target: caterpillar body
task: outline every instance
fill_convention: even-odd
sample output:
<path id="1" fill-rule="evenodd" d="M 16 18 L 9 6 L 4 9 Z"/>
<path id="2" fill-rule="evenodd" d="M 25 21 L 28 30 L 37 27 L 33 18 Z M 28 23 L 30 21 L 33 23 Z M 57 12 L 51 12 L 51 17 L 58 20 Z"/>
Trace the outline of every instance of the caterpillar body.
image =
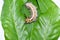
<path id="1" fill-rule="evenodd" d="M 30 23 L 36 20 L 37 15 L 37 11 L 35 6 L 31 3 L 26 3 L 26 7 L 31 10 L 30 14 L 31 12 L 31 17 L 29 18 L 28 16 L 25 21 L 27 22 L 25 23 Z"/>

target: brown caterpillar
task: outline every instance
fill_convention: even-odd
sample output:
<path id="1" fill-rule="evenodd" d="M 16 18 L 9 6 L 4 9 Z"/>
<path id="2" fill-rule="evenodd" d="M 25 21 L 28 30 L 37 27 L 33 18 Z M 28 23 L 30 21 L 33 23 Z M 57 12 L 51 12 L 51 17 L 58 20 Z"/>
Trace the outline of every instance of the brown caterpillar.
<path id="1" fill-rule="evenodd" d="M 26 3 L 26 7 L 31 10 L 30 14 L 31 12 L 31 17 L 29 18 L 27 17 L 26 21 L 25 19 L 26 23 L 30 23 L 31 23 L 31 22 L 36 20 L 37 15 L 37 11 L 35 6 L 31 3 Z"/>

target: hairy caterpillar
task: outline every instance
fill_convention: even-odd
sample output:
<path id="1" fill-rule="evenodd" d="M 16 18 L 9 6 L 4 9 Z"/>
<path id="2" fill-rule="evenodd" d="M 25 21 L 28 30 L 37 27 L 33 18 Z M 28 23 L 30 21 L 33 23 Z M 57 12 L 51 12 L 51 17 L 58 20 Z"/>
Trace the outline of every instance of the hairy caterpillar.
<path id="1" fill-rule="evenodd" d="M 29 18 L 27 17 L 25 21 L 27 22 L 25 23 L 31 23 L 31 22 L 36 20 L 37 15 L 37 11 L 35 6 L 31 3 L 26 3 L 26 6 L 29 10 L 30 8 L 31 13 L 31 17 Z"/>

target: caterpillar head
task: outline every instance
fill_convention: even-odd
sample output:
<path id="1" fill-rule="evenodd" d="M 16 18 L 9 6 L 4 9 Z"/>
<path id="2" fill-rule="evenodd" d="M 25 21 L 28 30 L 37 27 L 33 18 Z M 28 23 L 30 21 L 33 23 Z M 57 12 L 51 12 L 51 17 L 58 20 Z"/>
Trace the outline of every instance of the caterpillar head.
<path id="1" fill-rule="evenodd" d="M 31 23 L 32 21 L 28 18 L 24 21 L 26 21 L 26 23 Z"/>

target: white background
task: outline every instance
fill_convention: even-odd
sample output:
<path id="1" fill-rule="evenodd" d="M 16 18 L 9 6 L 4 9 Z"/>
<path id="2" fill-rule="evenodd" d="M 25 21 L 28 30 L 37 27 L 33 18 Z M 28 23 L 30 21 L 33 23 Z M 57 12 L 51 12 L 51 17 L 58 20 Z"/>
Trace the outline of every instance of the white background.
<path id="1" fill-rule="evenodd" d="M 1 24 L 1 20 L 0 23 L 0 40 L 5 40 L 4 36 L 4 32 Z M 56 5 L 60 8 L 60 0 L 52 0 Z M 1 18 L 1 14 L 3 3 L 4 3 L 3 0 L 0 0 L 0 16 Z M 57 39 L 60 40 L 60 37 Z"/>
<path id="2" fill-rule="evenodd" d="M 0 40 L 4 40 L 4 32 L 1 24 L 1 20 L 0 22 Z M 1 13 L 3 4 L 3 0 L 0 0 L 0 20 L 1 18 Z"/>

